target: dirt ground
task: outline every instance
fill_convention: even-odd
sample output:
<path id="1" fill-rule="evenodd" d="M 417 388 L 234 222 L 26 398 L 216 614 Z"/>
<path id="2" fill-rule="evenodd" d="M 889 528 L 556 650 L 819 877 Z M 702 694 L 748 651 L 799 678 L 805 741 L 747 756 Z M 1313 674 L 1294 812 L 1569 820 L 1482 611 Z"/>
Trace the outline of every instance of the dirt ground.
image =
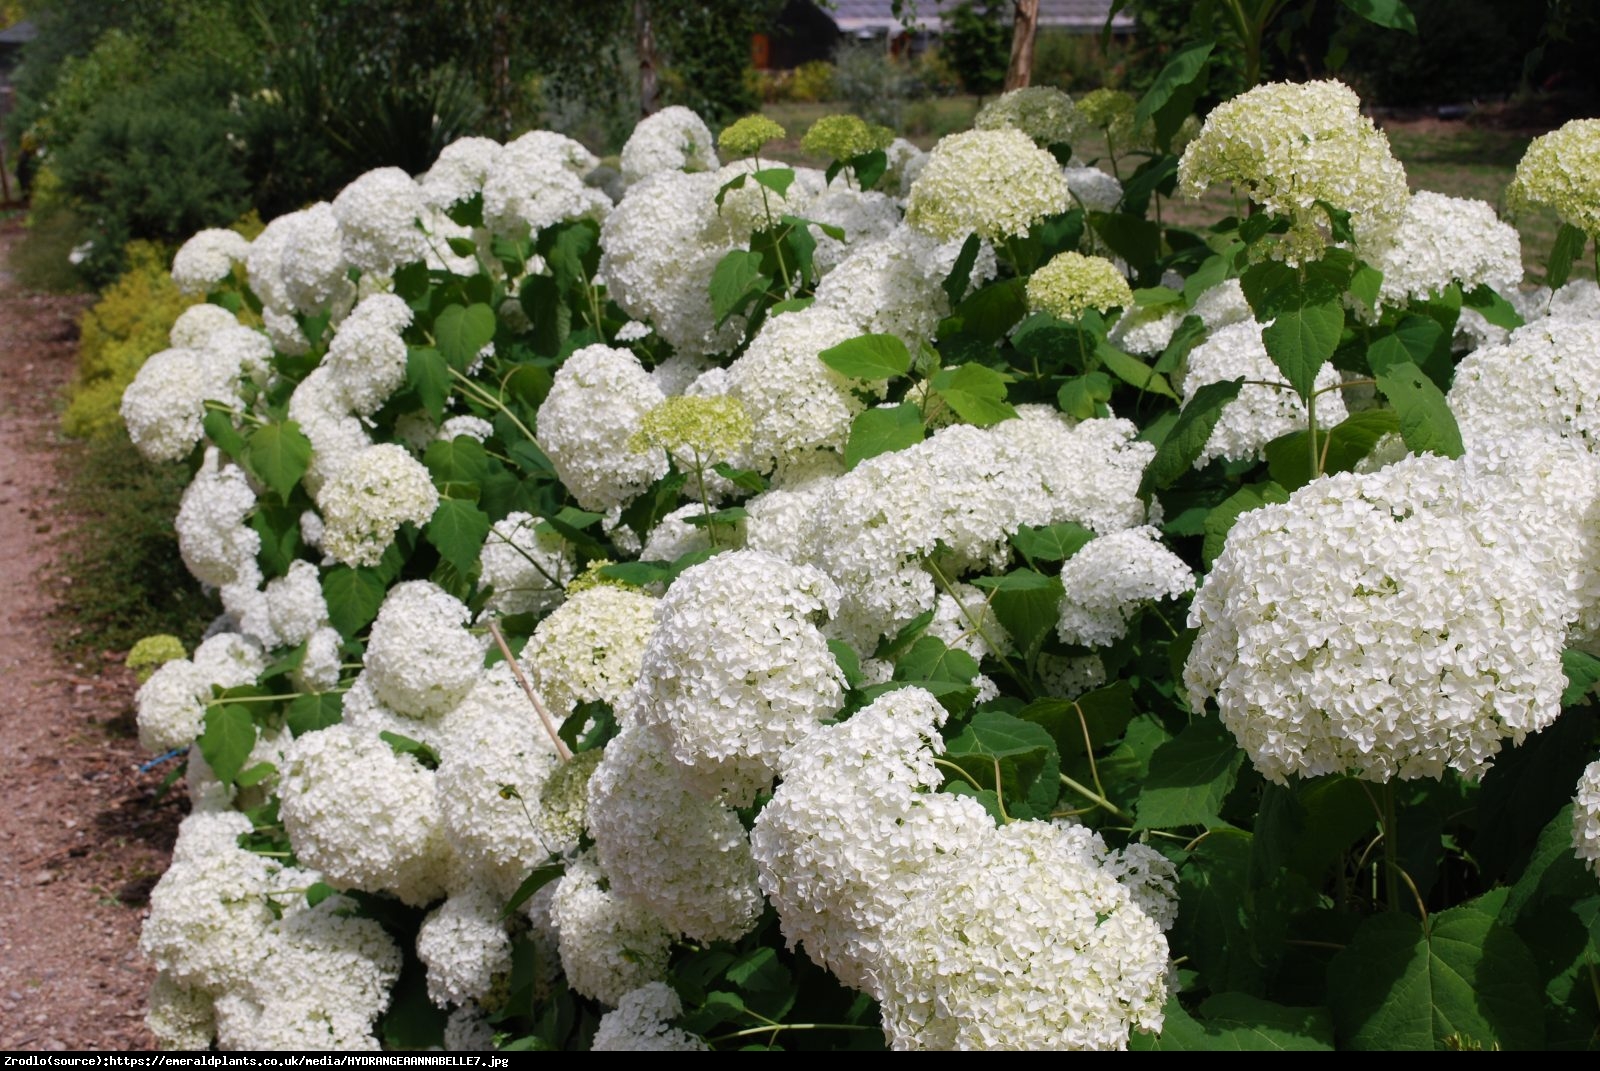
<path id="1" fill-rule="evenodd" d="M 48 577 L 71 518 L 61 515 L 54 494 L 58 466 L 65 463 L 58 430 L 61 393 L 72 372 L 77 318 L 87 299 L 23 292 L 4 264 L 21 231 L 17 220 L 0 223 L 0 690 L 0 960 L 0 1050 L 128 1050 L 154 1047 L 144 1023 L 145 1000 L 153 975 L 138 951 L 137 940 L 150 889 L 167 865 L 182 805 L 177 797 L 153 801 L 164 770 L 139 773 L 143 756 L 134 738 L 131 700 L 135 684 L 114 652 L 103 653 L 93 664 L 72 664 L 55 651 Z"/>

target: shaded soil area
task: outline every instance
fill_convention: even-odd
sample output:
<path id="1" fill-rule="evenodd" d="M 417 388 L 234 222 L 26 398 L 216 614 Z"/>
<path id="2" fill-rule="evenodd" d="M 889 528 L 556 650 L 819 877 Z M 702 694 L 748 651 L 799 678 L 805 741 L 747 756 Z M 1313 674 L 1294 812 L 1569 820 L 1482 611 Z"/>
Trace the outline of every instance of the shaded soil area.
<path id="1" fill-rule="evenodd" d="M 58 432 L 61 394 L 72 373 L 79 315 L 89 298 L 23 292 L 4 265 L 21 232 L 18 221 L 0 222 L 0 1050 L 150 1048 L 155 1043 L 142 1022 L 152 974 L 136 944 L 150 889 L 166 867 L 182 809 L 179 795 L 155 802 L 163 770 L 142 774 L 130 703 L 136 684 L 112 651 L 80 664 L 63 658 L 55 644 L 50 582 L 59 550 L 75 521 L 58 506 L 61 466 L 72 463 Z"/>

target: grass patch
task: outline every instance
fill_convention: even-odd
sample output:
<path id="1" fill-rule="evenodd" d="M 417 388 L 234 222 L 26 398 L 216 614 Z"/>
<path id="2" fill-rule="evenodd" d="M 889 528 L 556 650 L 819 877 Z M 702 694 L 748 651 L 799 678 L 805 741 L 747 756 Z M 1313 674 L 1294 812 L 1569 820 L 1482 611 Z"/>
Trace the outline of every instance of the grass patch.
<path id="1" fill-rule="evenodd" d="M 115 432 L 64 445 L 61 468 L 64 475 L 61 509 L 73 523 L 55 581 L 62 648 L 75 657 L 106 650 L 123 651 L 148 634 L 175 634 L 191 648 L 221 607 L 189 574 L 179 555 L 174 524 L 181 495 L 190 478 L 184 466 L 151 464 L 142 457 L 120 427 Z"/>
<path id="2" fill-rule="evenodd" d="M 24 237 L 13 247 L 9 260 L 9 266 L 22 286 L 27 289 L 58 293 L 80 292 L 86 289 L 83 279 L 69 259 L 71 251 L 83 240 L 85 230 L 82 220 L 68 208 L 58 206 L 32 213 Z"/>

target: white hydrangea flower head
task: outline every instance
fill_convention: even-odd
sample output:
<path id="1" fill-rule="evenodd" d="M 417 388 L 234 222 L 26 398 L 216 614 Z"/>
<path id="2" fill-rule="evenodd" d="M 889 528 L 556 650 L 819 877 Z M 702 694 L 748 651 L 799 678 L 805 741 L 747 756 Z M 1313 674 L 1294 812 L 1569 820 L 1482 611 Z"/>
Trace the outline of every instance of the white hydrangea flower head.
<path id="1" fill-rule="evenodd" d="M 699 1037 L 671 1025 L 671 1020 L 683 1012 L 680 996 L 665 982 L 652 982 L 622 995 L 615 1009 L 602 1015 L 591 1046 L 591 1051 L 642 1052 L 682 1052 L 709 1051 L 709 1046 Z"/>
<path id="2" fill-rule="evenodd" d="M 1528 532 L 1519 549 L 1523 558 L 1556 579 L 1552 590 L 1546 593 L 1547 602 L 1569 601 L 1576 618 L 1568 633 L 1568 644 L 1593 652 L 1600 647 L 1600 454 L 1591 453 L 1583 439 L 1561 437 L 1542 430 L 1475 438 L 1462 463 L 1469 473 L 1499 481 L 1503 492 L 1496 506 Z"/>
<path id="3" fill-rule="evenodd" d="M 589 831 L 598 860 L 609 878 L 612 891 L 647 906 L 666 926 L 697 941 L 737 940 L 756 925 L 764 905 L 746 833 L 735 810 L 690 791 L 680 767 L 670 758 L 671 740 L 631 717 L 620 734 L 609 743 L 589 785 Z"/>
<path id="4" fill-rule="evenodd" d="M 714 214 L 712 229 L 726 235 L 736 245 L 744 245 L 752 234 L 767 227 L 782 215 L 791 214 L 808 217 L 811 205 L 826 187 L 823 173 L 812 168 L 794 167 L 794 180 L 782 194 L 747 177 L 742 186 L 724 190 L 727 183 L 772 167 L 771 161 L 762 162 L 752 157 L 732 161 L 713 173 L 716 179 L 712 206 Z M 714 202 L 719 194 L 722 199 L 720 206 Z"/>
<path id="5" fill-rule="evenodd" d="M 539 532 L 541 519 L 519 510 L 492 524 L 481 553 L 480 584 L 493 589 L 485 607 L 499 614 L 539 613 L 555 608 L 563 598 L 564 584 L 577 572 L 573 549 L 557 532 Z"/>
<path id="6" fill-rule="evenodd" d="M 266 658 L 259 643 L 238 633 L 222 632 L 207 639 L 197 647 L 191 659 L 175 659 L 160 666 L 140 688 L 135 697 L 141 746 L 155 753 L 191 745 L 203 727 L 206 700 L 210 700 L 213 686 L 228 689 L 253 684 L 266 667 Z"/>
<path id="7" fill-rule="evenodd" d="M 1372 782 L 1442 775 L 1447 767 L 1475 779 L 1507 740 L 1517 742 L 1555 720 L 1565 682 L 1560 655 L 1574 606 L 1559 595 L 1564 583 L 1538 564 L 1565 546 L 1565 535 L 1536 532 L 1496 503 L 1520 497 L 1508 478 L 1474 472 L 1462 462 L 1427 455 L 1402 459 L 1374 473 L 1323 476 L 1293 493 L 1286 504 L 1265 506 L 1241 516 L 1191 606 L 1189 624 L 1200 629 L 1183 675 L 1194 710 L 1213 697 L 1227 726 L 1264 776 L 1283 784 L 1288 776 L 1346 772 Z M 1526 549 L 1539 538 L 1558 541 L 1549 551 Z"/>
<path id="8" fill-rule="evenodd" d="M 1582 230 L 1591 237 L 1600 234 L 1600 119 L 1573 119 L 1556 130 L 1534 139 L 1525 152 L 1507 192 L 1507 202 L 1514 212 L 1538 205 L 1550 208 L 1565 223 Z"/>
<path id="9" fill-rule="evenodd" d="M 320 692 L 330 691 L 338 685 L 340 678 L 342 637 L 336 629 L 330 626 L 322 626 L 313 631 L 306 641 L 306 650 L 300 666 L 292 676 L 297 689 L 303 691 Z"/>
<path id="10" fill-rule="evenodd" d="M 469 1001 L 451 1011 L 444 1028 L 443 1039 L 445 1050 L 452 1052 L 489 1052 L 494 1050 L 495 1025 L 489 1022 L 487 1013 L 474 1002 Z"/>
<path id="11" fill-rule="evenodd" d="M 825 277 L 835 269 L 858 244 L 888 238 L 903 222 L 903 214 L 898 199 L 877 191 L 862 191 L 843 184 L 827 185 L 807 206 L 805 218 L 819 224 L 835 226 L 844 231 L 844 239 L 835 238 L 817 227 L 810 228 L 817 243 L 813 257 L 816 270 Z"/>
<path id="12" fill-rule="evenodd" d="M 364 298 L 340 324 L 329 345 L 322 367 L 327 369 L 333 389 L 337 391 L 350 411 L 362 417 L 375 413 L 406 380 L 408 347 L 400 332 L 411 323 L 413 314 L 406 302 L 394 294 L 380 293 Z"/>
<path id="13" fill-rule="evenodd" d="M 1260 380 L 1287 384 L 1262 342 L 1262 326 L 1249 319 L 1213 330 L 1207 339 L 1190 351 L 1179 391 L 1187 405 L 1205 384 L 1242 377 L 1246 380 L 1237 397 L 1226 404 L 1193 467 L 1202 468 L 1217 457 L 1232 461 L 1262 458 L 1265 446 L 1278 437 L 1307 427 L 1306 408 L 1294 390 L 1261 385 Z M 1342 393 L 1332 390 L 1316 397 L 1318 426 L 1329 429 L 1349 415 Z M 1323 364 L 1313 383 L 1317 391 L 1336 386 L 1342 377 L 1332 364 Z"/>
<path id="14" fill-rule="evenodd" d="M 289 419 L 295 421 L 312 445 L 312 459 L 302 482 L 314 496 L 332 476 L 373 443 L 364 423 L 349 411 L 343 391 L 338 388 L 330 370 L 319 366 L 310 372 L 296 388 L 290 398 L 287 413 Z"/>
<path id="15" fill-rule="evenodd" d="M 1166 305 L 1127 309 L 1107 333 L 1108 340 L 1127 352 L 1146 355 L 1159 355 L 1165 348 L 1189 311 L 1179 306 Z"/>
<path id="16" fill-rule="evenodd" d="M 223 307 L 205 302 L 188 306 L 180 313 L 169 332 L 169 340 L 171 348 L 186 349 L 203 349 L 214 332 L 240 326 L 234 314 Z"/>
<path id="17" fill-rule="evenodd" d="M 625 994 L 648 983 L 665 980 L 672 937 L 668 930 L 646 909 L 603 888 L 605 874 L 587 853 L 569 861 L 550 902 L 550 918 L 559 935 L 561 966 L 573 991 L 615 1008 Z"/>
<path id="18" fill-rule="evenodd" d="M 1459 362 L 1447 399 L 1469 448 L 1480 439 L 1540 430 L 1580 439 L 1593 450 L 1600 441 L 1600 320 L 1562 315 L 1541 318 L 1513 331 L 1506 344 L 1478 349 Z"/>
<path id="19" fill-rule="evenodd" d="M 1210 333 L 1228 325 L 1254 319 L 1254 314 L 1243 293 L 1242 286 L 1237 278 L 1231 278 L 1206 289 L 1195 300 L 1192 313 L 1200 318 Z"/>
<path id="20" fill-rule="evenodd" d="M 270 221 L 251 243 L 246 260 L 246 268 L 250 286 L 266 308 L 286 313 L 293 309 L 293 304 L 288 295 L 282 275 L 282 261 L 290 233 L 296 227 L 295 213 L 288 213 Z M 291 329 L 298 335 L 298 324 Z"/>
<path id="21" fill-rule="evenodd" d="M 701 117 L 687 107 L 672 105 L 647 116 L 637 124 L 621 151 L 620 166 L 624 187 L 631 186 L 659 171 L 674 170 L 689 172 L 716 171 L 721 165 L 716 154 L 714 138 Z"/>
<path id="22" fill-rule="evenodd" d="M 320 585 L 320 572 L 312 562 L 297 560 L 291 564 L 286 574 L 269 582 L 266 591 L 271 630 L 279 644 L 294 646 L 305 642 L 329 621 L 327 604 Z"/>
<path id="23" fill-rule="evenodd" d="M 657 606 L 657 626 L 644 652 L 638 683 L 630 700 L 631 716 L 644 724 L 659 727 L 670 742 L 672 757 L 684 767 L 687 786 L 708 798 L 720 797 L 737 806 L 749 805 L 771 782 L 779 757 L 843 705 L 844 677 L 813 618 L 830 616 L 837 608 L 839 594 L 831 579 L 813 567 L 792 564 L 758 551 L 729 551 L 691 568 L 680 575 Z"/>
<path id="24" fill-rule="evenodd" d="M 1573 279 L 1552 293 L 1546 293 L 1542 315 L 1554 317 L 1591 318 L 1600 318 L 1600 287 L 1594 280 L 1582 279 Z M 1530 312 L 1519 308 L 1527 320 L 1537 318 Z M 1517 291 L 1512 291 L 1512 298 L 1519 296 Z"/>
<path id="25" fill-rule="evenodd" d="M 603 191 L 586 186 L 583 178 L 600 163 L 597 158 L 576 141 L 550 131 L 532 131 L 506 144 L 496 158 L 483 186 L 483 216 L 485 224 L 495 233 L 515 238 L 524 237 L 561 222 L 584 219 L 602 223 L 613 205 Z"/>
<path id="26" fill-rule="evenodd" d="M 1064 643 L 1097 646 L 1111 644 L 1125 636 L 1131 615 L 1147 603 L 1178 597 L 1194 589 L 1195 577 L 1185 562 L 1160 542 L 1159 530 L 1152 526 L 1141 526 L 1103 535 L 1089 542 L 1063 564 L 1060 577 L 1064 590 L 1058 613 L 1057 633 Z"/>
<path id="27" fill-rule="evenodd" d="M 1364 249 L 1383 243 L 1400 223 L 1409 197 L 1403 166 L 1392 156 L 1386 135 L 1361 113 L 1359 97 L 1343 83 L 1331 80 L 1305 83 L 1269 83 L 1250 90 L 1212 109 L 1197 137 L 1186 147 L 1179 165 L 1178 188 L 1187 197 L 1196 198 L 1211 184 L 1229 183 L 1267 211 L 1290 219 L 1290 232 L 1282 238 L 1273 255 L 1293 264 L 1318 257 L 1328 241 L 1328 220 L 1317 200 L 1350 214 L 1357 247 Z"/>
<path id="28" fill-rule="evenodd" d="M 906 221 L 942 239 L 963 238 L 972 232 L 993 242 L 1024 235 L 1035 223 L 1065 210 L 1070 204 L 1068 187 L 1059 162 L 1019 130 L 973 130 L 940 139 L 909 192 Z"/>
<path id="29" fill-rule="evenodd" d="M 1104 871 L 1112 875 L 1127 890 L 1133 901 L 1163 932 L 1168 932 L 1176 922 L 1179 909 L 1179 890 L 1177 869 L 1173 862 L 1160 852 L 1146 844 L 1133 842 L 1118 850 L 1106 851 L 1100 838 L 1085 827 L 1073 827 L 1073 836 L 1093 836 L 1097 855 L 1104 851 Z"/>
<path id="30" fill-rule="evenodd" d="M 1104 865 L 1104 848 L 1092 831 L 1037 822 L 1016 822 L 993 831 L 958 854 L 929 858 L 916 896 L 909 898 L 886 928 L 881 983 L 885 1035 L 893 1049 L 1125 1050 L 1131 1029 L 1158 1033 L 1163 1023 L 1169 955 L 1165 934 Z"/>
<path id="31" fill-rule="evenodd" d="M 493 425 L 487 420 L 470 414 L 460 414 L 446 419 L 440 426 L 435 436 L 436 440 L 448 442 L 460 437 L 468 437 L 479 443 L 484 443 L 494 435 Z"/>
<path id="32" fill-rule="evenodd" d="M 1002 654 L 1009 650 L 1010 636 L 995 615 L 988 593 L 970 584 L 959 582 L 938 594 L 933 621 L 927 627 L 926 634 L 941 640 L 949 648 L 962 651 L 978 661 L 992 654 Z"/>
<path id="33" fill-rule="evenodd" d="M 501 915 L 503 899 L 494 890 L 479 884 L 453 890 L 446 900 L 427 915 L 419 929 L 416 941 L 416 954 L 426 968 L 429 999 L 441 1008 L 487 997 L 497 977 L 509 976 L 512 965 L 511 938 Z"/>
<path id="34" fill-rule="evenodd" d="M 450 848 L 444 836 L 434 774 L 409 755 L 398 755 L 388 742 L 342 722 L 298 737 L 287 750 L 280 782 L 280 814 L 298 860 L 321 871 L 328 883 L 336 888 L 392 893 L 410 906 L 426 905 L 443 894 L 451 864 Z"/>
<path id="35" fill-rule="evenodd" d="M 790 466 L 810 464 L 811 456 L 821 450 L 842 455 L 854 417 L 866 407 L 855 391 L 870 386 L 843 376 L 824 364 L 817 355 L 861 333 L 848 318 L 828 308 L 814 306 L 772 317 L 728 371 L 728 394 L 742 405 L 753 423 L 751 443 L 746 447 L 746 456 L 754 467 L 763 472 L 777 470 L 780 481 Z"/>
<path id="36" fill-rule="evenodd" d="M 772 487 L 746 501 L 745 544 L 747 549 L 763 551 L 795 563 L 814 561 L 817 552 L 816 539 L 819 535 L 809 523 L 810 516 L 828 493 L 836 474 L 817 475 L 803 482 Z"/>
<path id="37" fill-rule="evenodd" d="M 1065 699 L 1074 699 L 1105 684 L 1107 676 L 1103 660 L 1098 655 L 1076 656 L 1063 656 L 1045 652 L 1039 656 L 1036 672 L 1040 682 L 1042 695 Z"/>
<path id="38" fill-rule="evenodd" d="M 571 829 L 567 816 L 544 802 L 560 792 L 564 769 L 531 704 L 505 663 L 498 663 L 481 677 L 470 695 L 445 717 L 437 781 L 445 830 L 463 866 L 494 884 L 508 898 L 529 871 L 550 857 L 576 846 L 579 832 Z M 566 766 L 581 766 L 582 755 Z M 508 785 L 515 794 L 501 792 Z"/>
<path id="39" fill-rule="evenodd" d="M 470 692 L 483 670 L 486 641 L 473 635 L 466 626 L 470 613 L 465 605 L 429 580 L 403 582 L 390 589 L 371 627 L 365 658 L 365 670 L 375 696 L 390 709 L 415 718 L 436 717 L 450 710 Z"/>
<path id="40" fill-rule="evenodd" d="M 915 179 L 927 162 L 928 154 L 906 139 L 896 137 L 886 149 L 887 165 L 884 177 L 881 181 L 882 188 L 902 199 L 906 198 Z"/>
<path id="41" fill-rule="evenodd" d="M 494 170 L 503 147 L 500 143 L 485 137 L 466 137 L 453 142 L 442 150 L 432 166 L 419 180 L 424 200 L 430 206 L 443 210 L 481 194 L 484 183 Z"/>
<path id="42" fill-rule="evenodd" d="M 169 1051 L 197 1051 L 209 1049 L 215 1036 L 215 1019 L 212 996 L 204 989 L 178 985 L 166 972 L 158 972 L 148 997 L 148 1010 L 144 1020 L 146 1026 L 155 1037 L 160 1048 Z"/>
<path id="43" fill-rule="evenodd" d="M 442 754 L 449 736 L 451 715 L 435 718 L 418 719 L 389 708 L 378 699 L 371 685 L 370 674 L 363 670 L 351 681 L 343 696 L 342 723 L 366 736 L 376 738 L 388 732 L 414 739 Z"/>
<path id="44" fill-rule="evenodd" d="M 974 129 L 983 131 L 1014 130 L 1024 133 L 1040 146 L 1065 145 L 1075 141 L 1083 128 L 1083 120 L 1071 97 L 1061 90 L 1047 86 L 1029 86 L 1007 92 L 982 106 L 973 121 Z"/>
<path id="45" fill-rule="evenodd" d="M 1579 779 L 1573 802 L 1573 843 L 1575 854 L 1590 870 L 1600 874 L 1600 761 L 1595 761 L 1586 767 Z"/>
<path id="46" fill-rule="evenodd" d="M 583 508 L 602 512 L 631 500 L 669 470 L 666 453 L 658 449 L 634 450 L 629 444 L 643 416 L 666 399 L 632 352 L 601 345 L 590 345 L 571 354 L 557 371 L 551 389 L 538 413 L 537 437 L 560 479 Z"/>
<path id="47" fill-rule="evenodd" d="M 229 362 L 229 353 L 202 349 L 165 349 L 149 357 L 124 392 L 119 411 L 133 443 L 148 460 L 159 462 L 181 460 L 203 436 L 202 422 L 207 401 L 215 401 L 234 409 L 243 405 L 238 396 L 241 368 L 237 360 Z"/>
<path id="48" fill-rule="evenodd" d="M 348 277 L 352 263 L 347 254 L 344 235 L 334 207 L 325 201 L 285 216 L 280 259 L 277 270 L 284 296 L 294 311 L 306 316 L 330 313 L 335 321 L 344 315 L 355 299 L 357 290 Z"/>
<path id="49" fill-rule="evenodd" d="M 1121 202 L 1124 188 L 1118 179 L 1101 169 L 1093 166 L 1066 167 L 1064 174 L 1069 192 L 1074 201 L 1088 211 L 1113 212 Z"/>
<path id="50" fill-rule="evenodd" d="M 339 225 L 344 259 L 365 274 L 391 275 L 396 268 L 425 258 L 426 241 L 419 223 L 426 206 L 420 186 L 400 168 L 386 167 L 366 172 L 344 188 L 332 202 L 332 212 Z"/>
<path id="51" fill-rule="evenodd" d="M 802 943 L 808 956 L 847 985 L 879 997 L 885 926 L 921 888 L 923 872 L 939 855 L 964 849 L 993 834 L 993 822 L 975 799 L 928 791 L 942 780 L 933 760 L 944 745 L 937 731 L 947 714 L 931 694 L 919 688 L 904 688 L 884 694 L 842 723 L 819 728 L 781 758 L 782 781 L 755 821 L 750 844 L 760 870 L 761 887 L 777 910 L 788 946 Z"/>
<path id="52" fill-rule="evenodd" d="M 402 954 L 377 921 L 349 915 L 349 902 L 334 896 L 312 908 L 291 906 L 268 933 L 272 951 L 246 985 L 219 995 L 215 1005 L 219 1049 L 328 1049 L 376 1051 L 381 1047 L 374 1033 L 377 1018 L 385 1009 L 402 963 Z M 316 880 L 316 874 L 300 871 L 301 881 Z"/>
<path id="53" fill-rule="evenodd" d="M 271 951 L 264 935 L 275 917 L 267 901 L 281 864 L 238 847 L 237 838 L 250 830 L 250 820 L 235 812 L 190 815 L 181 825 L 172 863 L 150 894 L 150 910 L 141 930 L 140 951 L 177 986 L 215 992 L 243 985 Z M 198 843 L 185 844 L 188 830 Z"/>
<path id="54" fill-rule="evenodd" d="M 884 239 L 851 242 L 848 255 L 820 281 L 815 292 L 815 305 L 832 309 L 850 321 L 858 333 L 885 333 L 897 335 L 914 351 L 919 344 L 931 338 L 938 324 L 950 311 L 949 297 L 942 288 L 962 244 L 959 240 L 940 241 L 902 222 Z M 983 244 L 970 276 L 976 286 L 995 276 L 996 266 L 992 245 Z"/>
<path id="55" fill-rule="evenodd" d="M 941 566 L 952 578 L 970 569 L 1002 569 L 1009 558 L 1008 535 L 1023 524 L 1040 526 L 1072 520 L 1100 534 L 1146 523 L 1145 508 L 1136 495 L 1142 469 L 1153 455 L 1153 447 L 1134 441 L 1138 429 L 1128 421 L 1105 419 L 1075 423 L 1048 408 L 1023 406 L 1017 418 L 983 429 L 961 424 L 943 428 L 913 447 L 867 459 L 831 484 L 810 516 L 812 561 L 836 581 L 843 595 L 834 633 L 859 649 L 871 650 L 882 633 L 890 633 L 935 604 L 934 584 L 921 561 L 936 550 L 942 551 Z"/>
<path id="56" fill-rule="evenodd" d="M 709 526 L 689 524 L 689 518 L 703 517 L 706 507 L 697 501 L 681 507 L 662 517 L 651 530 L 639 554 L 639 561 L 659 561 L 672 562 L 687 554 L 713 548 Z M 739 523 L 731 525 L 717 525 L 720 542 L 739 544 Z"/>
<path id="57" fill-rule="evenodd" d="M 722 183 L 715 173 L 689 173 L 673 170 L 659 172 L 632 186 L 602 226 L 600 271 L 607 283 L 608 295 L 634 319 L 647 324 L 679 354 L 716 354 L 731 349 L 742 338 L 744 319 L 736 316 L 718 328 L 710 296 L 710 282 L 717 263 L 741 241 L 718 221 L 714 199 Z"/>
<path id="58" fill-rule="evenodd" d="M 203 293 L 228 278 L 235 264 L 243 263 L 249 254 L 250 242 L 237 232 L 225 229 L 206 229 L 200 231 L 187 240 L 174 257 L 171 273 L 174 282 L 183 294 Z"/>
<path id="59" fill-rule="evenodd" d="M 1387 241 L 1363 253 L 1369 264 L 1384 273 L 1379 295 L 1379 308 L 1435 296 L 1454 280 L 1467 292 L 1483 284 L 1503 293 L 1515 289 L 1523 274 L 1520 238 L 1515 228 L 1499 220 L 1492 206 L 1485 202 L 1419 190 L 1411 195 L 1397 230 Z"/>
<path id="60" fill-rule="evenodd" d="M 377 565 L 402 523 L 424 525 L 438 508 L 439 496 L 428 470 L 401 445 L 388 443 L 368 446 L 353 455 L 320 490 L 316 501 L 324 519 L 323 550 L 338 561 L 351 566 Z"/>
<path id="61" fill-rule="evenodd" d="M 270 384 L 274 374 L 271 367 L 273 347 L 269 338 L 257 330 L 238 323 L 233 323 L 210 333 L 201 348 L 207 351 L 216 362 L 230 368 L 237 364 L 241 375 L 264 387 Z"/>
<path id="62" fill-rule="evenodd" d="M 571 593 L 562 604 L 539 624 L 522 652 L 521 662 L 532 669 L 531 677 L 554 716 L 561 718 L 581 703 L 600 701 L 619 708 L 638 678 L 647 641 L 654 629 L 657 599 L 638 590 L 603 584 Z"/>
<path id="63" fill-rule="evenodd" d="M 261 547 L 260 534 L 247 524 L 247 517 L 256 509 L 256 496 L 243 469 L 229 461 L 224 464 L 216 448 L 207 447 L 202 464 L 181 498 L 175 525 L 180 553 L 189 572 L 203 583 L 219 588 L 251 575 L 259 582 L 259 573 L 255 559 Z"/>

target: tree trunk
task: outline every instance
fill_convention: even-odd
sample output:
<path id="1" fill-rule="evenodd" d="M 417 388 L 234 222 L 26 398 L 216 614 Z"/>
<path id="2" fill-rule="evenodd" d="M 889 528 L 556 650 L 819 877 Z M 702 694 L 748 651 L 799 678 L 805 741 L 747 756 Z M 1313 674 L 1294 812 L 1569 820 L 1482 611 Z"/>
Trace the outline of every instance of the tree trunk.
<path id="1" fill-rule="evenodd" d="M 502 140 L 509 138 L 512 130 L 512 91 L 510 75 L 510 14 L 506 0 L 499 0 L 493 8 L 493 31 L 491 35 L 492 79 L 492 107 Z"/>
<path id="2" fill-rule="evenodd" d="M 658 111 L 657 56 L 650 18 L 650 0 L 633 0 L 636 43 L 639 68 L 639 86 L 641 117 L 647 117 Z"/>
<path id="3" fill-rule="evenodd" d="M 1010 91 L 1028 86 L 1031 81 L 1039 4 L 1040 0 L 1014 0 L 1014 31 L 1009 63 L 1004 85 L 1004 91 Z"/>

